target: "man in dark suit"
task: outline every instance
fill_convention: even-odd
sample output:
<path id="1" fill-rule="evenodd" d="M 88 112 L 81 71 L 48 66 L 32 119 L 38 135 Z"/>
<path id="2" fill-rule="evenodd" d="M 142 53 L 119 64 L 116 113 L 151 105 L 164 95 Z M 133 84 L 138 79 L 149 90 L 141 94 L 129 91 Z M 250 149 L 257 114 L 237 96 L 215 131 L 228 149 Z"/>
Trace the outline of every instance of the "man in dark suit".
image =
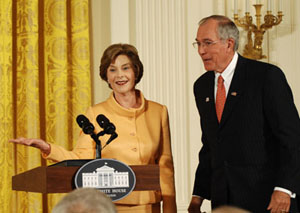
<path id="1" fill-rule="evenodd" d="M 231 20 L 223 16 L 211 16 L 200 20 L 195 45 L 207 71 L 194 83 L 194 94 L 199 113 L 202 132 L 202 147 L 199 153 L 199 164 L 196 172 L 193 195 L 189 208 L 189 212 L 200 212 L 200 208 L 204 199 L 211 200 L 213 208 L 223 205 L 230 205 L 240 207 L 256 213 L 267 212 L 281 212 L 296 211 L 295 196 L 300 194 L 300 121 L 298 113 L 293 101 L 292 93 L 283 73 L 279 68 L 273 65 L 244 58 L 237 53 L 239 36 L 239 31 Z"/>

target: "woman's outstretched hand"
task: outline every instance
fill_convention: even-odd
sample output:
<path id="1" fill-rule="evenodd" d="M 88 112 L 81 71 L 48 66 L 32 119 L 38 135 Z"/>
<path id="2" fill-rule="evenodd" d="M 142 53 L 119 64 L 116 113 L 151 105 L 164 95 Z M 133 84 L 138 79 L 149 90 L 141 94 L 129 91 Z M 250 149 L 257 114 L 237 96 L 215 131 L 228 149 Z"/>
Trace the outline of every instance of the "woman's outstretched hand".
<path id="1" fill-rule="evenodd" d="M 41 139 L 27 138 L 20 137 L 20 138 L 15 139 L 11 139 L 8 141 L 17 144 L 22 144 L 22 145 L 34 147 L 40 149 L 41 151 L 42 152 L 47 155 L 50 154 L 51 148 L 50 144 Z"/>

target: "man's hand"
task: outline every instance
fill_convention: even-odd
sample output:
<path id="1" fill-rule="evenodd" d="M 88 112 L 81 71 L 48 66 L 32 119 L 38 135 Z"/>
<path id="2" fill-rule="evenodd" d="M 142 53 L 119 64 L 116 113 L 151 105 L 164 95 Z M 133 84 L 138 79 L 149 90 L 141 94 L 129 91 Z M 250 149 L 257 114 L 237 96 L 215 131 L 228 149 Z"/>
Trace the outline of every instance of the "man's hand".
<path id="1" fill-rule="evenodd" d="M 280 213 L 289 212 L 291 200 L 290 195 L 284 192 L 278 191 L 275 190 L 272 194 L 271 199 L 271 200 L 268 207 L 267 206 L 267 210 L 270 210 L 271 213 Z"/>
<path id="2" fill-rule="evenodd" d="M 203 200 L 203 198 L 199 197 L 193 196 L 189 205 L 188 210 L 189 213 L 201 213 L 200 208 L 202 204 Z"/>

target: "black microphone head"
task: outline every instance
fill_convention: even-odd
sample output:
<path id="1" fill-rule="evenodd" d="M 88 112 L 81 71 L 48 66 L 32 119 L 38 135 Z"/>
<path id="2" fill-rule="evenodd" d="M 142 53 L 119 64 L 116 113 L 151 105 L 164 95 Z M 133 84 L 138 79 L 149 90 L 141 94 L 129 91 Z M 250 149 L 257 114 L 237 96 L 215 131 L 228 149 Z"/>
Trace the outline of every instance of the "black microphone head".
<path id="1" fill-rule="evenodd" d="M 107 134 L 111 134 L 115 133 L 116 128 L 114 124 L 109 122 L 107 125 L 104 125 L 104 130 Z"/>
<path id="2" fill-rule="evenodd" d="M 84 115 L 81 114 L 77 116 L 76 120 L 78 124 L 82 129 L 84 125 L 84 124 L 89 123 L 88 117 L 87 119 Z"/>
<path id="3" fill-rule="evenodd" d="M 82 129 L 85 134 L 89 134 L 90 135 L 94 133 L 94 127 L 92 123 L 90 123 L 90 121 L 85 116 L 81 114 L 82 115 L 78 115 L 76 119 L 76 120 L 78 124 Z"/>
<path id="4" fill-rule="evenodd" d="M 102 114 L 99 114 L 96 119 L 96 120 L 100 127 L 104 129 L 104 126 L 108 124 L 109 122 L 110 121 L 106 118 L 107 117 Z"/>
<path id="5" fill-rule="evenodd" d="M 87 134 L 92 135 L 94 132 L 94 128 L 93 124 L 89 122 L 86 126 L 85 124 L 82 129 L 85 134 Z"/>
<path id="6" fill-rule="evenodd" d="M 107 134 L 112 134 L 114 133 L 116 129 L 114 125 L 115 124 L 112 124 L 106 116 L 102 114 L 99 114 L 96 119 L 100 127 L 103 128 L 104 132 Z"/>

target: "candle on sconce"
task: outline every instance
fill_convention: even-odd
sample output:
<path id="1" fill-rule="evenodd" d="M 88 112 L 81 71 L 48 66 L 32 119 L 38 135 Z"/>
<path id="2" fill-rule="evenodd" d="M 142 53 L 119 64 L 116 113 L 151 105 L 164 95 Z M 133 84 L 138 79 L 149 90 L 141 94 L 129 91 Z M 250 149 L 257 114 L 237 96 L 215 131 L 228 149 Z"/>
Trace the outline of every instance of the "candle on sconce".
<path id="1" fill-rule="evenodd" d="M 271 4 L 271 0 L 268 0 L 267 10 L 269 11 L 273 11 L 272 10 L 271 8 L 272 8 Z"/>
<path id="2" fill-rule="evenodd" d="M 248 0 L 245 0 L 245 12 L 249 12 Z"/>
<path id="3" fill-rule="evenodd" d="M 279 0 L 279 2 L 278 11 L 282 11 L 282 0 Z"/>
<path id="4" fill-rule="evenodd" d="M 270 6 L 270 11 L 274 10 L 273 9 L 273 0 L 270 0 L 271 5 Z"/>
<path id="5" fill-rule="evenodd" d="M 237 14 L 237 0 L 234 0 L 234 14 Z"/>

